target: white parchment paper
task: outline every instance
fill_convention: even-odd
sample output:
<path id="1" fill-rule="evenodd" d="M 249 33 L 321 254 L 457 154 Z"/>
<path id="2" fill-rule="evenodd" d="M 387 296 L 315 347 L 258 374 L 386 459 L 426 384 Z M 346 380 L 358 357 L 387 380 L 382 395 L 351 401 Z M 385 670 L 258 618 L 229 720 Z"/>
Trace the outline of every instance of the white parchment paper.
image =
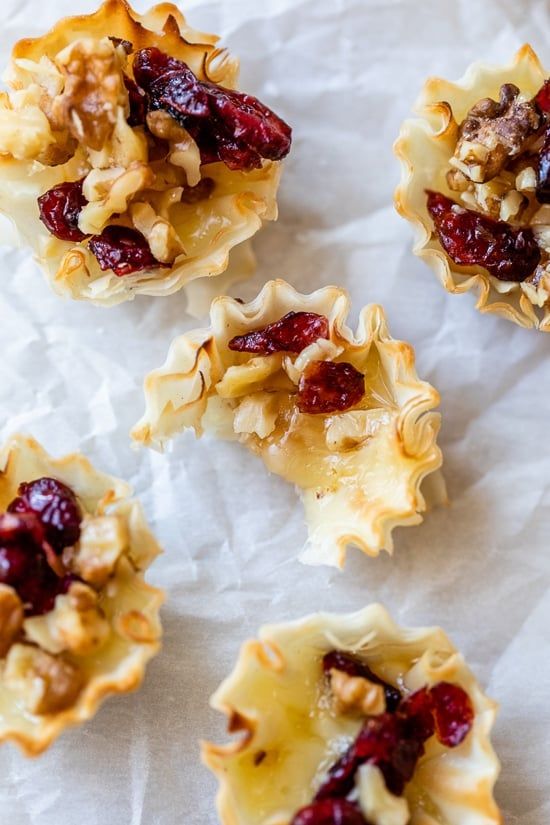
<path id="1" fill-rule="evenodd" d="M 550 65 L 550 3 L 542 0 L 194 0 L 182 8 L 194 26 L 219 33 L 242 62 L 241 88 L 257 95 L 294 125 L 295 141 L 282 182 L 279 223 L 267 227 L 254 243 L 260 264 L 254 280 L 232 292 L 250 299 L 269 277 L 282 276 L 304 291 L 336 282 L 350 289 L 356 311 L 370 300 L 385 304 L 393 333 L 416 346 L 420 374 L 442 392 L 444 466 L 453 506 L 433 511 L 419 527 L 396 530 L 396 555 L 372 560 L 351 551 L 345 572 L 299 566 L 296 556 L 306 537 L 302 511 L 293 490 L 237 445 L 182 437 L 170 455 L 131 452 L 127 432 L 142 412 L 143 374 L 162 362 L 172 336 L 197 324 L 184 315 L 185 296 L 141 300 L 109 310 L 61 300 L 51 293 L 27 250 L 0 250 L 0 436 L 25 430 L 56 454 L 81 449 L 101 468 L 131 480 L 166 551 L 150 572 L 151 581 L 167 589 L 164 649 L 151 665 L 139 693 L 109 700 L 91 723 L 66 733 L 43 757 L 29 762 L 11 744 L 0 749 L 0 822 L 12 825 L 215 825 L 215 781 L 199 763 L 198 738 L 224 736 L 224 720 L 208 709 L 207 698 L 231 668 L 240 644 L 261 622 L 287 620 L 319 608 L 348 611 L 380 599 L 406 624 L 442 624 L 467 657 L 488 692 L 502 704 L 494 739 L 504 766 L 497 794 L 508 824 L 546 825 L 549 818 L 550 733 L 550 598 L 549 337 L 475 312 L 472 297 L 447 296 L 429 270 L 411 255 L 411 228 L 392 211 L 392 192 L 400 174 L 390 147 L 427 74 L 457 78 L 474 58 L 506 63 L 523 42 L 530 41 Z M 60 16 L 94 9 L 92 0 L 3 0 L 0 10 L 2 66 L 16 38 L 39 35 Z"/>

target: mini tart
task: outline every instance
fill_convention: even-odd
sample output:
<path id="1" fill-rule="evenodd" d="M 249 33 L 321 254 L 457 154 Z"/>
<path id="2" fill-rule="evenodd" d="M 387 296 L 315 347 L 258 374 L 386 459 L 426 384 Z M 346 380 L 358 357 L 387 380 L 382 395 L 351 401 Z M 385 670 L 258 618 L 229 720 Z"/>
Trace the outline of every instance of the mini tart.
<path id="1" fill-rule="evenodd" d="M 281 168 L 280 161 L 264 160 L 258 168 L 232 171 L 224 162 L 203 162 L 196 141 L 165 112 L 154 112 L 156 135 L 143 122 L 130 126 L 131 111 L 126 81 L 133 83 L 132 62 L 137 51 L 154 47 L 185 63 L 199 79 L 235 89 L 239 62 L 217 46 L 217 37 L 190 29 L 176 5 L 162 3 L 140 16 L 123 0 L 107 0 L 94 14 L 63 19 L 41 38 L 22 40 L 15 45 L 6 77 L 10 91 L 0 95 L 0 210 L 12 221 L 22 241 L 31 247 L 52 288 L 62 296 L 108 306 L 134 298 L 138 294 L 165 297 L 196 279 L 219 275 L 227 270 L 230 250 L 253 236 L 265 221 L 277 218 L 276 196 Z M 114 224 L 140 233 L 155 264 L 117 277 L 111 267 L 102 270 L 92 248 L 92 240 Z M 41 221 L 37 199 L 59 185 L 82 180 L 87 203 L 77 217 L 83 240 L 65 240 L 53 235 Z M 103 81 L 86 88 L 84 76 L 90 67 Z M 93 113 L 88 121 L 80 116 L 89 108 Z M 236 278 L 235 270 L 223 283 L 224 287 Z M 209 301 L 219 292 L 211 283 Z"/>
<path id="2" fill-rule="evenodd" d="M 464 741 L 452 750 L 445 748 L 433 737 L 427 741 L 411 781 L 405 785 L 404 796 L 409 808 L 409 822 L 418 825 L 488 825 L 502 822 L 493 797 L 493 787 L 501 768 L 489 740 L 497 705 L 482 693 L 472 673 L 441 628 L 404 628 L 396 625 L 383 607 L 375 604 L 355 613 L 344 615 L 318 613 L 294 622 L 262 627 L 258 638 L 243 644 L 234 670 L 213 695 L 210 705 L 228 716 L 228 730 L 239 737 L 226 746 L 203 742 L 202 760 L 219 778 L 217 805 L 222 825 L 289 825 L 298 810 L 308 805 L 326 776 L 328 770 L 353 741 L 365 720 L 357 716 L 337 713 L 328 695 L 322 664 L 324 654 L 337 649 L 361 658 L 381 679 L 400 689 L 403 695 L 445 680 L 467 692 L 474 711 L 473 725 Z"/>
<path id="3" fill-rule="evenodd" d="M 323 288 L 304 296 L 282 280 L 270 281 L 248 305 L 224 296 L 212 302 L 209 328 L 186 333 L 173 341 L 164 366 L 150 373 L 145 380 L 146 413 L 131 433 L 134 441 L 159 449 L 178 432 L 193 428 L 197 436 L 206 430 L 227 439 L 238 439 L 263 459 L 268 469 L 296 485 L 304 502 L 310 537 L 301 561 L 344 566 L 347 545 L 352 543 L 373 557 L 383 548 L 391 552 L 394 526 L 419 524 L 427 504 L 420 485 L 425 477 L 432 474 L 429 496 L 444 499 L 444 483 L 437 472 L 443 460 L 436 442 L 441 417 L 433 411 L 440 399 L 433 387 L 417 378 L 412 347 L 390 337 L 382 308 L 373 304 L 362 310 L 356 335 L 345 325 L 350 306 L 347 292 L 335 287 Z M 297 386 L 310 365 L 324 361 L 346 362 L 366 376 L 362 399 L 345 411 L 328 414 L 303 414 L 297 407 Z M 293 312 L 318 314 L 328 324 L 328 337 L 316 340 L 300 352 L 278 352 L 265 356 L 233 351 L 228 347 L 234 336 L 242 336 L 274 322 Z"/>
<path id="4" fill-rule="evenodd" d="M 18 633 L 5 645 L 9 617 L 4 609 L 17 591 L 3 584 L 0 588 L 0 640 L 5 648 L 0 659 L 0 741 L 13 740 L 29 756 L 39 755 L 68 726 L 91 719 L 106 696 L 136 690 L 142 682 L 147 662 L 160 648 L 161 627 L 158 612 L 164 599 L 163 592 L 144 582 L 144 572 L 161 550 L 146 525 L 140 504 L 130 497 L 131 490 L 125 482 L 97 471 L 82 455 L 75 454 L 54 460 L 32 437 L 13 436 L 0 453 L 0 511 L 4 512 L 17 495 L 20 483 L 46 477 L 68 486 L 75 494 L 83 517 L 79 542 L 62 552 L 64 561 L 68 551 L 72 559 L 66 570 L 78 570 L 78 580 L 56 598 L 53 610 L 25 617 Z"/>
<path id="5" fill-rule="evenodd" d="M 550 208 L 537 200 L 535 190 L 536 165 L 524 160 L 542 138 L 541 131 L 548 122 L 548 112 L 539 111 L 542 126 L 524 143 L 532 147 L 509 157 L 500 172 L 486 176 L 475 165 L 482 157 L 482 165 L 488 163 L 483 149 L 476 155 L 479 145 L 475 137 L 464 145 L 462 162 L 455 152 L 462 136 L 461 127 L 473 106 L 488 97 L 497 102 L 503 84 L 514 84 L 519 90 L 518 102 L 532 101 L 544 85 L 548 75 L 531 46 L 523 45 L 509 66 L 497 67 L 475 62 L 457 83 L 438 78 L 428 78 L 415 107 L 418 118 L 405 121 L 394 148 L 402 167 L 401 183 L 396 192 L 395 203 L 399 213 L 413 223 L 417 232 L 414 252 L 432 267 L 445 289 L 452 293 L 477 292 L 477 308 L 482 312 L 498 314 L 523 327 L 550 331 L 550 267 L 547 267 L 550 236 Z M 511 224 L 514 229 L 533 230 L 543 259 L 533 274 L 521 281 L 497 278 L 481 265 L 459 265 L 444 251 L 427 208 L 426 190 L 442 193 L 463 207 Z M 449 185 L 447 174 L 466 171 L 461 180 L 467 189 L 463 192 Z M 470 175 L 485 178 L 477 185 Z"/>

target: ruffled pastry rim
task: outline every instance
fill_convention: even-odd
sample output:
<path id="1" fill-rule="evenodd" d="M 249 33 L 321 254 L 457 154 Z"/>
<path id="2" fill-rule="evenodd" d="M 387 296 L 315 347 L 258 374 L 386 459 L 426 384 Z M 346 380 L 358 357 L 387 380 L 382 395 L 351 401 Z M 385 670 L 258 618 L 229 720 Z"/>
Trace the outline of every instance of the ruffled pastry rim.
<path id="1" fill-rule="evenodd" d="M 234 334 L 240 334 L 247 328 L 260 327 L 289 310 L 288 306 L 304 310 L 319 311 L 320 296 L 325 297 L 331 324 L 344 342 L 356 346 L 375 344 L 378 348 L 387 347 L 391 375 L 385 363 L 399 408 L 396 431 L 399 447 L 405 456 L 417 458 L 418 465 L 410 477 L 409 495 L 413 503 L 408 513 L 401 516 L 381 512 L 374 521 L 379 539 L 370 546 L 357 532 L 341 533 L 337 542 L 338 552 L 329 560 L 316 553 L 311 532 L 301 560 L 313 564 L 327 563 L 343 568 L 348 545 L 354 544 L 367 555 L 376 557 L 383 548 L 391 554 L 393 550 L 392 532 L 395 527 L 419 524 L 430 503 L 446 502 L 445 484 L 439 471 L 443 460 L 437 441 L 440 424 L 440 414 L 433 411 L 440 401 L 439 393 L 427 382 L 419 379 L 415 367 L 415 355 L 411 344 L 391 338 L 383 308 L 376 304 L 367 305 L 361 312 L 356 335 L 345 325 L 351 304 L 348 292 L 336 286 L 324 287 L 309 294 L 302 294 L 285 281 L 278 279 L 267 283 L 253 301 L 244 304 L 227 296 L 219 296 L 212 304 L 210 312 L 211 327 L 182 334 L 172 341 L 164 365 L 148 374 L 144 381 L 146 411 L 130 433 L 135 443 L 162 451 L 166 442 L 181 431 L 193 427 L 197 435 L 203 434 L 200 419 L 195 423 L 178 425 L 178 414 L 207 400 L 210 394 L 201 369 L 201 353 L 211 365 L 217 362 L 216 338 L 225 343 L 230 325 L 236 326 Z M 198 373 L 202 382 L 200 395 L 187 404 L 181 393 L 166 402 L 160 412 L 158 400 L 164 395 L 162 387 L 181 375 L 191 376 Z M 278 303 L 286 307 L 277 314 L 272 311 Z M 432 482 L 421 489 L 426 478 Z M 195 353 L 192 365 L 190 351 Z"/>
<path id="2" fill-rule="evenodd" d="M 225 216 L 229 211 L 233 216 L 231 226 L 220 230 L 206 255 L 185 257 L 170 268 L 140 272 L 120 277 L 108 270 L 100 273 L 94 281 L 108 279 L 108 287 L 102 287 L 101 293 L 85 294 L 78 284 L 71 281 L 73 271 L 86 266 L 90 260 L 95 268 L 92 254 L 77 244 L 66 243 L 66 250 L 62 256 L 40 256 L 34 249 L 34 256 L 53 290 L 61 296 L 90 302 L 100 306 L 113 306 L 141 295 L 160 297 L 171 295 L 197 279 L 214 278 L 228 270 L 231 250 L 252 238 L 261 228 L 264 221 L 277 220 L 277 195 L 282 169 L 281 162 L 264 161 L 262 170 L 253 170 L 254 178 L 249 189 L 226 195 L 232 202 L 219 213 Z M 209 80 L 235 89 L 239 64 L 238 58 L 229 56 L 226 48 L 217 48 L 218 36 L 198 31 L 189 26 L 183 14 L 174 4 L 162 2 L 140 15 L 124 0 L 105 0 L 97 10 L 90 14 L 63 17 L 41 37 L 22 39 L 13 46 L 11 60 L 40 54 L 41 44 L 50 41 L 64 41 L 68 25 L 83 35 L 88 26 L 96 27 L 103 16 L 112 24 L 107 34 L 112 34 L 113 18 L 117 17 L 117 26 L 125 32 L 134 44 L 150 44 L 151 32 L 162 46 L 162 39 L 179 39 L 184 47 L 203 51 L 202 69 Z M 8 212 L 4 212 L 17 234 L 25 244 L 22 234 Z M 216 287 L 211 284 L 211 298 L 218 294 Z M 50 240 L 52 236 L 44 228 L 44 238 Z M 0 174 L 3 161 L 0 156 Z"/>
<path id="3" fill-rule="evenodd" d="M 17 434 L 11 437 L 0 451 L 0 478 L 8 476 L 11 466 L 20 454 L 37 462 L 42 469 L 73 487 L 78 496 L 90 495 L 92 490 L 102 499 L 111 512 L 120 504 L 129 503 L 137 507 L 132 514 L 136 526 L 147 541 L 148 553 L 139 553 L 139 572 L 135 575 L 134 586 L 144 597 L 144 604 L 140 613 L 155 636 L 150 639 L 135 640 L 131 658 L 125 671 L 121 673 L 119 664 L 116 676 L 93 678 L 86 684 L 74 705 L 61 712 L 37 717 L 41 721 L 35 730 L 36 736 L 31 736 L 16 730 L 8 730 L 0 734 L 0 743 L 13 740 L 26 756 L 38 756 L 53 743 L 65 728 L 85 722 L 94 716 L 103 700 L 110 695 L 126 693 L 136 690 L 142 683 L 149 660 L 160 650 L 162 630 L 159 619 L 160 608 L 165 599 L 164 591 L 148 584 L 140 575 L 162 551 L 148 528 L 140 505 L 131 496 L 131 487 L 124 481 L 96 470 L 87 458 L 78 452 L 54 459 L 33 437 Z M 80 485 L 74 484 L 77 477 Z M 17 478 L 16 483 L 25 480 Z"/>
<path id="4" fill-rule="evenodd" d="M 424 188 L 436 188 L 456 200 L 456 193 L 451 192 L 443 181 L 439 187 L 434 181 L 425 180 L 419 192 L 414 191 L 425 172 L 415 170 L 415 142 L 428 138 L 436 144 L 441 144 L 453 136 L 453 115 L 446 96 L 464 95 L 465 111 L 482 96 L 474 90 L 487 79 L 499 86 L 506 82 L 517 82 L 521 89 L 521 78 L 536 79 L 539 87 L 548 76 L 534 50 L 529 44 L 525 44 L 516 53 L 511 63 L 504 67 L 477 62 L 471 64 L 463 76 L 455 83 L 435 76 L 427 80 L 413 109 L 418 117 L 405 120 L 393 149 L 401 164 L 401 180 L 394 197 L 395 207 L 399 214 L 413 224 L 415 231 L 414 254 L 423 259 L 434 271 L 444 288 L 450 293 L 461 294 L 470 291 L 477 292 L 476 309 L 483 313 L 499 315 L 523 327 L 550 331 L 550 306 L 540 313 L 518 284 L 511 287 L 510 282 L 499 281 L 481 267 L 455 265 L 434 236 L 432 220 L 427 210 Z M 512 302 L 508 297 L 508 293 L 518 297 Z"/>
<path id="5" fill-rule="evenodd" d="M 300 619 L 282 623 L 265 625 L 260 628 L 257 638 L 249 640 L 242 644 L 233 669 L 210 698 L 210 707 L 227 717 L 227 732 L 234 737 L 229 743 L 220 745 L 207 740 L 201 740 L 201 759 L 204 765 L 211 770 L 218 780 L 216 806 L 221 825 L 251 825 L 242 818 L 232 792 L 232 785 L 225 766 L 227 760 L 248 749 L 253 750 L 258 718 L 247 716 L 232 700 L 233 693 L 238 694 L 241 682 L 246 682 L 249 670 L 259 666 L 282 674 L 285 664 L 285 640 L 298 638 L 309 630 L 312 624 L 324 625 L 327 638 L 338 639 L 343 637 L 351 630 L 357 630 L 357 646 L 361 646 L 372 631 L 379 632 L 386 638 L 408 643 L 432 640 L 444 645 L 452 652 L 458 652 L 443 630 L 438 626 L 409 628 L 398 625 L 382 604 L 374 603 L 353 613 L 341 614 L 322 612 L 307 615 Z M 483 712 L 483 724 L 475 724 L 468 737 L 476 736 L 476 744 L 484 753 L 491 767 L 484 774 L 484 788 L 487 795 L 484 821 L 493 825 L 502 825 L 502 816 L 493 796 L 493 789 L 502 767 L 491 742 L 490 735 L 498 710 L 498 703 L 486 696 L 459 653 L 460 670 L 469 678 L 468 692 L 478 716 Z M 274 821 L 269 825 L 290 825 L 286 819 Z M 354 648 L 346 646 L 347 651 Z"/>

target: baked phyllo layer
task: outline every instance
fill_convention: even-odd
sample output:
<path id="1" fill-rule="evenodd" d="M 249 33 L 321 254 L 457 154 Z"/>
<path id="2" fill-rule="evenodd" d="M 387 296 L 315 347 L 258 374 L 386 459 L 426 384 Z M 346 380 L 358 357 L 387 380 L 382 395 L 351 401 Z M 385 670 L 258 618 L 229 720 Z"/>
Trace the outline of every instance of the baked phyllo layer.
<path id="1" fill-rule="evenodd" d="M 400 628 L 380 605 L 373 605 L 350 615 L 317 613 L 295 622 L 263 627 L 257 639 L 243 644 L 234 670 L 212 697 L 211 705 L 228 716 L 228 728 L 237 738 L 228 745 L 203 744 L 203 760 L 219 778 L 218 809 L 222 825 L 468 825 L 496 825 L 502 821 L 492 793 L 500 766 L 489 739 L 497 706 L 483 694 L 467 665 L 440 628 Z"/>
<path id="2" fill-rule="evenodd" d="M 16 43 L 6 77 L 10 91 L 0 95 L 0 209 L 13 221 L 22 239 L 32 247 L 53 288 L 62 295 L 109 305 L 133 298 L 137 294 L 168 295 L 196 278 L 218 275 L 227 268 L 230 249 L 254 235 L 264 220 L 275 218 L 280 162 L 290 149 L 291 131 L 288 125 L 256 98 L 235 90 L 239 63 L 216 46 L 217 38 L 191 29 L 175 5 L 163 3 L 140 16 L 122 0 L 107 0 L 95 14 L 63 19 L 45 36 Z"/>
<path id="3" fill-rule="evenodd" d="M 440 399 L 433 387 L 417 378 L 412 347 L 390 337 L 382 308 L 372 305 L 362 310 L 356 335 L 346 325 L 350 299 L 342 289 L 330 286 L 304 296 L 281 280 L 268 283 L 254 301 L 246 304 L 227 297 L 217 298 L 211 306 L 211 327 L 183 334 L 172 342 L 165 365 L 149 374 L 145 381 L 146 412 L 131 434 L 136 441 L 159 449 L 180 430 L 193 429 L 198 436 L 205 430 L 237 440 L 262 457 L 268 469 L 296 485 L 304 501 L 310 538 L 302 560 L 343 566 L 347 544 L 354 544 L 371 556 L 392 548 L 391 531 L 397 525 L 418 524 L 427 504 L 420 488 L 424 478 L 440 468 L 442 458 L 436 442 L 440 416 L 433 411 Z M 443 483 L 437 475 L 434 488 Z"/>
<path id="4" fill-rule="evenodd" d="M 417 106 L 419 119 L 405 121 L 395 148 L 403 167 L 402 182 L 396 194 L 397 209 L 417 226 L 416 253 L 432 265 L 446 290 L 459 293 L 474 289 L 478 294 L 478 310 L 499 314 L 523 326 L 550 330 L 550 83 L 548 75 L 530 46 L 523 46 L 510 66 L 497 68 L 475 63 L 457 84 L 433 77 L 426 83 Z"/>
<path id="5" fill-rule="evenodd" d="M 160 551 L 145 522 L 139 502 L 130 498 L 130 489 L 124 482 L 96 471 L 85 458 L 77 454 L 54 460 L 32 439 L 16 435 L 0 453 L 0 741 L 13 740 L 29 755 L 41 753 L 66 726 L 92 718 L 103 697 L 136 689 L 141 682 L 147 662 L 159 650 L 161 631 L 158 613 L 163 599 L 162 592 L 144 583 L 144 572 Z"/>

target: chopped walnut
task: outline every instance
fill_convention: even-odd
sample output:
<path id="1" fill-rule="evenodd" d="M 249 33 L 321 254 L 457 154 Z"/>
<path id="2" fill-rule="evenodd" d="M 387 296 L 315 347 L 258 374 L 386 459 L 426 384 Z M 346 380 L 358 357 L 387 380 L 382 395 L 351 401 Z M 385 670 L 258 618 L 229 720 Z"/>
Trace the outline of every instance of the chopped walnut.
<path id="1" fill-rule="evenodd" d="M 147 124 L 151 132 L 155 137 L 168 141 L 170 147 L 169 160 L 173 165 L 183 168 L 186 174 L 188 186 L 195 187 L 199 182 L 201 177 L 200 170 L 201 160 L 199 148 L 189 133 L 172 118 L 168 113 L 161 111 L 154 111 L 147 114 Z"/>
<path id="2" fill-rule="evenodd" d="M 110 633 L 110 626 L 98 604 L 98 593 L 83 582 L 73 582 L 67 594 L 57 596 L 54 609 L 42 615 L 25 619 L 24 626 L 26 636 L 42 648 L 52 653 L 68 651 L 76 655 L 87 655 L 96 651 L 103 645 Z"/>
<path id="3" fill-rule="evenodd" d="M 358 711 L 364 715 L 377 715 L 386 711 L 385 691 L 383 686 L 372 682 L 366 678 L 358 676 L 351 676 L 344 672 L 333 668 L 330 672 L 330 685 L 334 700 L 334 707 L 337 714 L 353 711 Z"/>
<path id="4" fill-rule="evenodd" d="M 519 90 L 514 84 L 505 84 L 501 87 L 499 103 L 489 97 L 478 101 L 470 110 L 460 127 L 459 137 L 451 165 L 460 171 L 468 179 L 477 183 L 482 183 L 496 176 L 504 167 L 509 159 L 516 157 L 524 150 L 527 141 L 540 127 L 540 117 L 533 102 L 518 100 Z M 450 179 L 457 186 L 463 186 L 463 179 L 459 177 Z"/>
<path id="5" fill-rule="evenodd" d="M 72 560 L 72 568 L 74 572 L 87 582 L 96 587 L 103 587 L 113 573 L 118 560 L 127 547 L 129 541 L 127 527 L 124 520 L 115 516 L 85 516 L 81 524 L 81 531 L 80 540 Z"/>
<path id="6" fill-rule="evenodd" d="M 24 613 L 23 603 L 14 589 L 4 584 L 0 584 L 0 659 L 5 656 L 21 629 L 23 623 Z"/>
<path id="7" fill-rule="evenodd" d="M 157 214 L 150 204 L 137 202 L 130 206 L 130 215 L 135 228 L 146 238 L 153 256 L 160 262 L 172 264 L 177 256 L 186 253 L 177 234 L 169 221 Z"/>
<path id="8" fill-rule="evenodd" d="M 60 656 L 54 656 L 32 645 L 16 643 L 11 647 L 6 658 L 4 670 L 4 683 L 8 689 L 17 694 L 31 713 L 42 715 L 62 711 L 74 704 L 83 686 L 83 675 L 77 667 Z"/>
<path id="9" fill-rule="evenodd" d="M 52 116 L 54 128 L 61 129 L 67 126 L 73 137 L 92 149 L 99 150 L 112 134 L 116 121 L 118 107 L 126 107 L 127 100 L 120 63 L 120 56 L 112 42 L 107 38 L 96 40 L 92 38 L 84 38 L 73 43 L 57 55 L 56 62 L 65 74 L 65 84 L 63 92 L 54 99 L 52 106 Z"/>
<path id="10" fill-rule="evenodd" d="M 92 169 L 84 180 L 83 189 L 84 197 L 90 202 L 82 208 L 79 217 L 79 228 L 86 234 L 99 234 L 114 214 L 118 215 L 126 212 L 130 200 L 140 191 L 150 185 L 153 179 L 153 173 L 148 166 L 139 162 L 132 162 L 128 168 L 116 167 L 109 169 Z"/>

